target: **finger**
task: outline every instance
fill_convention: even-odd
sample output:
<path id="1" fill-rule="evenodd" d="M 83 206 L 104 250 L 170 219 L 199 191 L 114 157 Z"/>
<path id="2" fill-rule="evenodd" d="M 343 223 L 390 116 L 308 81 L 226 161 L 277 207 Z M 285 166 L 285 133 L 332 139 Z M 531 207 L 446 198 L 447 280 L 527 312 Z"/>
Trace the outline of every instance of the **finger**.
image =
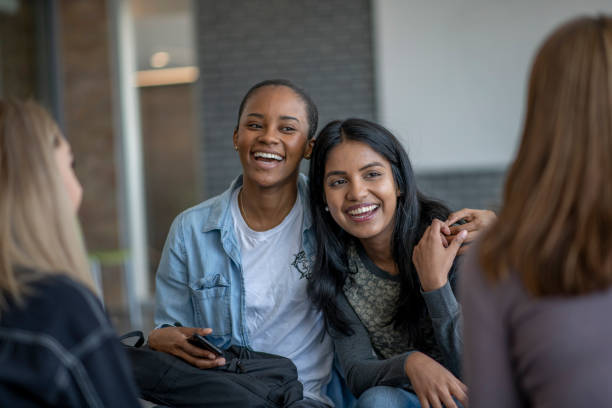
<path id="1" fill-rule="evenodd" d="M 428 399 L 431 407 L 434 408 L 443 408 L 442 405 L 442 404 L 438 396 L 436 395 L 431 395 Z"/>
<path id="2" fill-rule="evenodd" d="M 468 408 L 469 404 L 469 398 L 467 393 L 465 392 L 460 391 L 453 394 L 454 398 L 460 403 L 463 408 Z"/>
<path id="3" fill-rule="evenodd" d="M 468 233 L 467 235 L 461 244 L 461 247 L 458 253 L 459 254 L 462 252 L 466 251 L 472 243 L 474 243 L 477 238 L 478 238 L 479 234 L 473 235 L 473 233 Z M 455 240 L 457 236 L 449 236 L 451 237 L 447 237 L 448 243 L 449 241 L 449 245 Z"/>
<path id="4" fill-rule="evenodd" d="M 440 223 L 440 231 L 445 235 L 451 235 L 451 231 L 449 227 L 445 223 L 441 222 Z"/>
<path id="5" fill-rule="evenodd" d="M 177 328 L 186 338 L 191 336 L 196 333 L 204 336 L 208 335 L 212 333 L 212 329 L 208 328 L 186 327 L 179 327 Z"/>
<path id="6" fill-rule="evenodd" d="M 203 359 L 197 359 L 195 366 L 201 369 L 206 369 L 213 368 L 225 365 L 226 363 L 225 359 L 221 357 L 213 360 Z"/>
<path id="7" fill-rule="evenodd" d="M 417 398 L 418 398 L 420 402 L 421 408 L 430 408 L 430 405 L 426 397 L 423 395 L 419 393 L 417 393 Z"/>
<path id="8" fill-rule="evenodd" d="M 447 249 L 449 251 L 453 254 L 456 255 L 459 249 L 463 243 L 466 238 L 468 233 L 466 231 L 462 231 L 454 238 Z"/>
<path id="9" fill-rule="evenodd" d="M 483 231 L 472 231 L 467 233 L 467 235 L 463 241 L 463 245 L 471 243 L 477 239 L 482 232 Z M 462 231 L 460 231 L 456 234 L 446 236 L 447 240 L 449 243 L 453 241 L 459 234 Z"/>
<path id="10" fill-rule="evenodd" d="M 452 391 L 451 392 L 454 398 L 460 402 L 463 407 L 463 408 L 467 408 L 468 407 L 469 401 L 467 391 L 467 386 L 458 380 L 456 384 L 455 382 L 451 387 L 452 387 Z"/>
<path id="11" fill-rule="evenodd" d="M 441 242 L 445 249 L 446 248 L 447 248 L 449 244 L 449 241 L 446 236 L 447 235 L 441 234 L 440 235 Z"/>
<path id="12" fill-rule="evenodd" d="M 426 229 L 423 234 L 422 239 L 427 237 L 432 233 L 433 227 L 432 229 L 433 224 L 432 222 Z"/>
<path id="13" fill-rule="evenodd" d="M 479 225 L 476 221 L 472 221 L 467 223 L 458 225 L 453 225 L 449 227 L 450 235 L 455 235 L 460 232 L 460 231 L 465 230 L 469 232 L 478 230 L 479 229 Z"/>
<path id="14" fill-rule="evenodd" d="M 458 408 L 452 396 L 448 390 L 447 392 L 443 392 L 440 396 L 440 398 L 445 408 Z"/>
<path id="15" fill-rule="evenodd" d="M 213 359 L 217 357 L 214 353 L 199 347 L 190 343 L 188 339 L 196 333 L 205 336 L 211 333 L 213 329 L 207 328 L 181 327 L 177 328 L 183 337 L 178 339 L 175 342 L 175 347 L 192 356 L 198 358 Z"/>
<path id="16" fill-rule="evenodd" d="M 467 385 L 460 381 L 457 381 L 457 385 L 467 396 L 468 390 L 468 389 Z"/>
<path id="17" fill-rule="evenodd" d="M 436 219 L 435 218 L 425 232 L 424 235 L 434 236 L 438 236 L 441 233 L 442 225 L 444 225 L 441 220 Z"/>
<path id="18" fill-rule="evenodd" d="M 203 336 L 205 336 L 210 334 L 214 331 L 210 328 L 198 328 L 197 331 L 197 333 Z"/>
<path id="19" fill-rule="evenodd" d="M 461 210 L 451 213 L 448 217 L 445 223 L 450 226 L 451 225 L 462 219 L 467 219 L 465 220 L 470 221 L 473 217 L 474 210 L 472 209 L 466 208 L 461 209 Z"/>
<path id="20" fill-rule="evenodd" d="M 462 242 L 462 245 L 468 245 L 474 242 L 478 237 L 479 233 L 475 233 L 475 232 L 470 233 L 468 232 Z M 459 235 L 458 233 L 457 235 L 453 235 L 446 237 L 448 242 L 449 242 L 449 246 Z"/>
<path id="21" fill-rule="evenodd" d="M 206 369 L 220 366 L 225 364 L 225 358 L 212 359 L 198 358 L 190 355 L 179 349 L 176 354 L 178 357 L 184 360 L 190 364 L 201 369 Z"/>
<path id="22" fill-rule="evenodd" d="M 216 355 L 210 351 L 196 346 L 190 343 L 186 342 L 178 345 L 181 350 L 190 355 L 197 358 L 203 358 L 211 360 L 215 359 Z"/>

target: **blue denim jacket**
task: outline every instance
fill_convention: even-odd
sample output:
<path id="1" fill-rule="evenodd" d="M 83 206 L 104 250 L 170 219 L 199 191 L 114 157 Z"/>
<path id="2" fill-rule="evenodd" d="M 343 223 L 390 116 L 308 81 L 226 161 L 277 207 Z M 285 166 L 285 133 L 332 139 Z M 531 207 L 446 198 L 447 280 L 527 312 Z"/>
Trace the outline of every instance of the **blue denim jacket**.
<path id="1" fill-rule="evenodd" d="M 213 333 L 207 337 L 219 347 L 225 348 L 231 345 L 250 346 L 245 317 L 245 295 L 240 250 L 235 233 L 230 207 L 230 201 L 233 191 L 242 185 L 242 176 L 239 176 L 225 192 L 183 212 L 174 220 L 164 247 L 156 278 L 156 300 L 155 325 L 181 323 L 183 326 L 213 328 Z M 305 210 L 302 228 L 302 244 L 308 260 L 312 260 L 316 249 L 314 235 L 311 229 L 311 217 L 309 211 Z M 298 180 L 298 195 L 305 209 L 308 208 L 308 182 L 306 176 L 300 174 Z"/>
<path id="2" fill-rule="evenodd" d="M 234 345 L 250 347 L 245 318 L 245 295 L 240 250 L 235 233 L 233 219 L 231 215 L 230 202 L 233 191 L 242 185 L 242 176 L 239 176 L 225 192 L 183 212 L 174 220 L 165 244 L 156 277 L 156 298 L 155 323 L 158 327 L 164 324 L 174 325 L 178 321 L 182 326 L 212 328 L 214 332 L 206 337 L 222 349 Z M 298 179 L 298 196 L 304 207 L 302 231 L 302 245 L 308 260 L 313 260 L 316 248 L 308 200 L 308 179 L 301 173 Z M 327 393 L 337 407 L 352 407 L 355 400 L 334 365 L 331 380 L 327 388 Z"/>

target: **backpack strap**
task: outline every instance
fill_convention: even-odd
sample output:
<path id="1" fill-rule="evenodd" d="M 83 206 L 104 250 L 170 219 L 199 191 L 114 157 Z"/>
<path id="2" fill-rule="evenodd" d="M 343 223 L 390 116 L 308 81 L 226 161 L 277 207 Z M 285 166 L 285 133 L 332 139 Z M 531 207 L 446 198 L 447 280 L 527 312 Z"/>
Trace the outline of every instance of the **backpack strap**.
<path id="1" fill-rule="evenodd" d="M 137 337 L 138 339 L 133 346 L 134 347 L 139 348 L 145 343 L 145 339 L 142 331 L 136 330 L 137 331 L 132 331 L 122 335 L 118 339 L 123 343 L 124 340 L 134 337 Z"/>

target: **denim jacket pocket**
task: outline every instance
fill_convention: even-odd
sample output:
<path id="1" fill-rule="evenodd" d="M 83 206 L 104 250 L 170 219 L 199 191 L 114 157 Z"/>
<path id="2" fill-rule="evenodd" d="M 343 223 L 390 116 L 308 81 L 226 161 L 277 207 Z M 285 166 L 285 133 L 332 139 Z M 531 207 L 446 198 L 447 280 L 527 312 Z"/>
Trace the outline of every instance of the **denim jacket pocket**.
<path id="1" fill-rule="evenodd" d="M 230 286 L 225 277 L 219 274 L 215 274 L 212 278 L 204 278 L 197 281 L 194 287 L 190 287 L 191 297 L 194 308 L 196 322 L 199 327 L 208 328 L 213 328 L 213 333 L 209 336 L 214 337 L 231 335 Z"/>

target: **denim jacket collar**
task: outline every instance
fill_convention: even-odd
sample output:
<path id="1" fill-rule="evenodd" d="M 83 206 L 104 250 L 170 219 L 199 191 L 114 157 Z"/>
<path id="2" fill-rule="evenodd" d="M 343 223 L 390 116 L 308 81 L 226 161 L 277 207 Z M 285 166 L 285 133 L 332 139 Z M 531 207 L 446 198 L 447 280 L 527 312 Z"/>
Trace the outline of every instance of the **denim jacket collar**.
<path id="1" fill-rule="evenodd" d="M 230 202 L 233 192 L 243 184 L 243 176 L 239 175 L 232 183 L 229 189 L 228 189 L 220 195 L 216 197 L 211 205 L 209 215 L 203 222 L 202 231 L 207 232 L 216 229 L 221 230 L 223 235 L 233 229 L 233 221 L 231 214 Z M 298 197 L 302 202 L 304 209 L 303 232 L 310 229 L 312 224 L 312 218 L 309 210 L 308 179 L 304 174 L 299 173 L 298 180 Z"/>

